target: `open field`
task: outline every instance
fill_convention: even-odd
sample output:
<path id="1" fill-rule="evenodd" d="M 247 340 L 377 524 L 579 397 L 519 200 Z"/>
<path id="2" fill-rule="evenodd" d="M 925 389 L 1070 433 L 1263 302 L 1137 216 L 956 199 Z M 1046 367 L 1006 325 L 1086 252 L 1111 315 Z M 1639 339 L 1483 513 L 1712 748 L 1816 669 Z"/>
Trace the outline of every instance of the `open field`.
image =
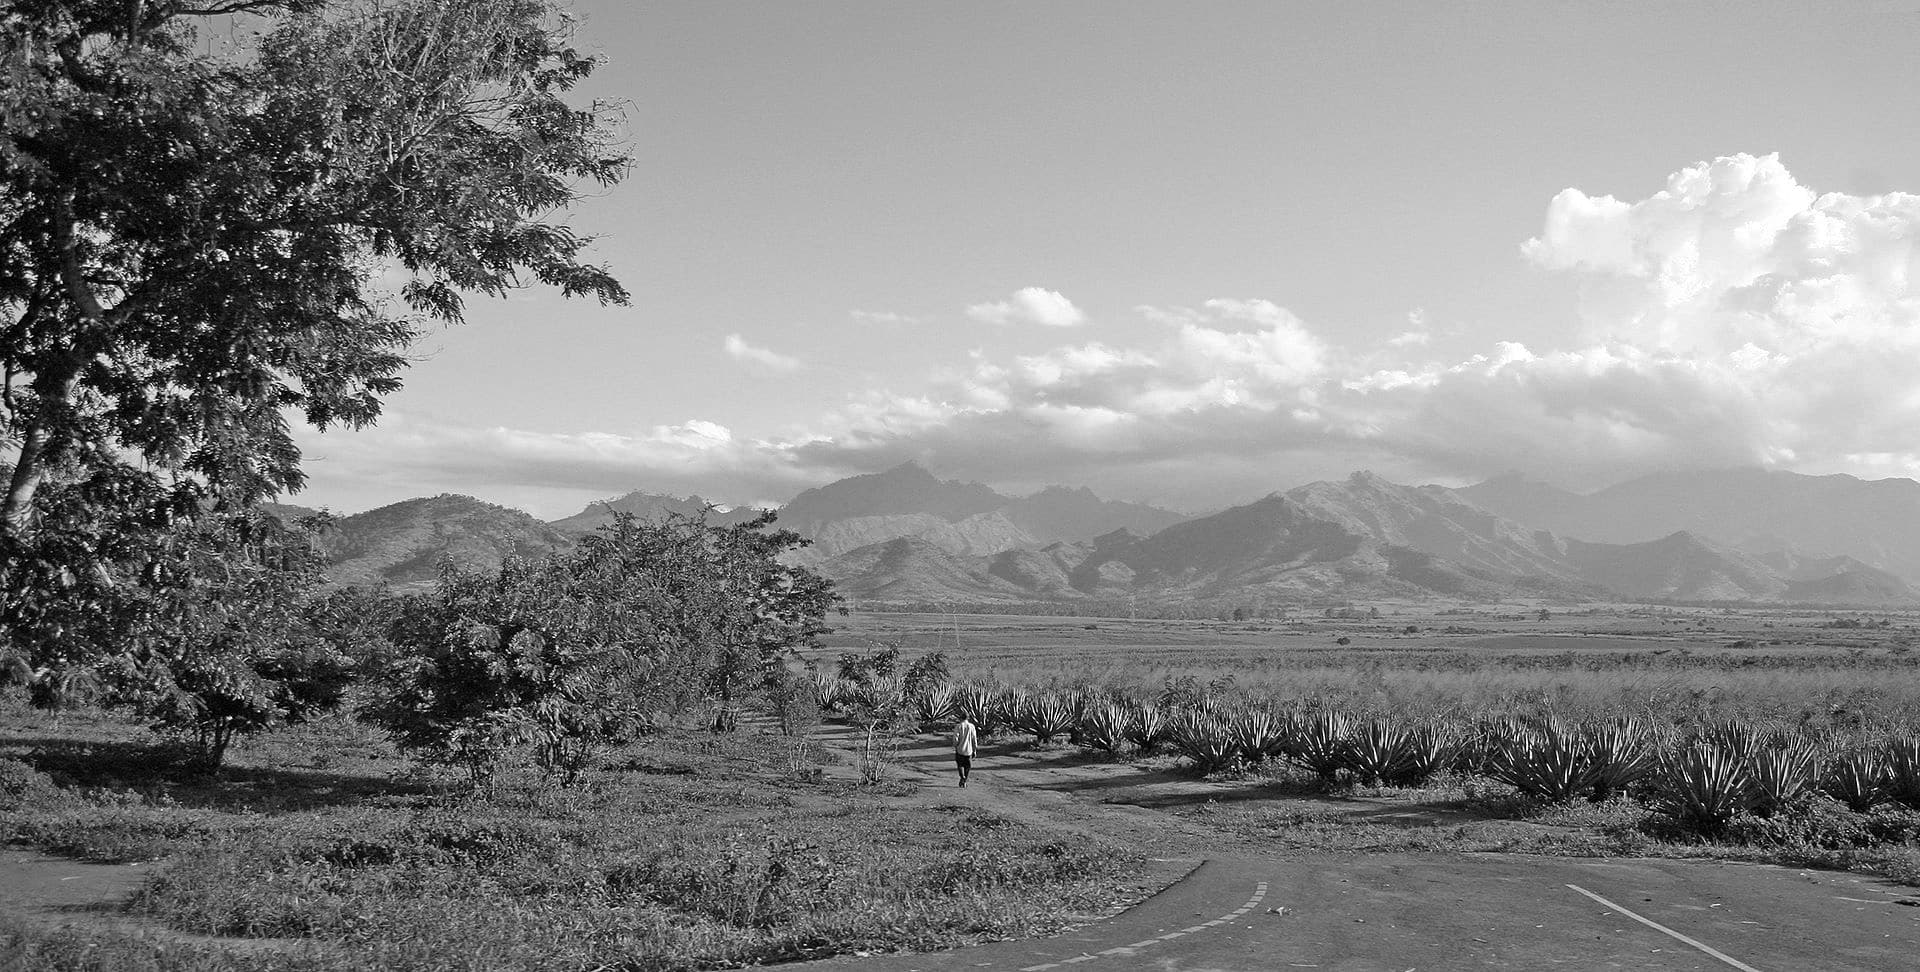
<path id="1" fill-rule="evenodd" d="M 686 969 L 1029 938 L 1073 927 L 1140 896 L 1203 858 L 1293 897 L 1386 860 L 1463 875 L 1456 891 L 1518 892 L 1517 875 L 1564 874 L 1567 884 L 1601 887 L 1606 876 L 1585 865 L 1488 863 L 1492 858 L 1647 859 L 1646 877 L 1707 901 L 1753 875 L 1698 871 L 1697 861 L 1762 863 L 1872 875 L 1889 905 L 1920 879 L 1920 812 L 1891 803 L 1855 813 L 1818 794 L 1773 817 L 1737 816 L 1715 833 L 1689 831 L 1647 799 L 1537 800 L 1476 770 L 1442 772 L 1417 785 L 1334 784 L 1289 756 L 1202 773 L 1178 750 L 1102 752 L 1009 729 L 993 734 L 980 759 L 979 787 L 952 788 L 941 725 L 902 721 L 878 786 L 856 784 L 857 715 L 848 709 L 796 740 L 751 717 L 738 734 L 664 730 L 610 756 L 577 786 L 558 788 L 522 767 L 478 792 L 401 757 L 381 735 L 343 715 L 247 740 L 220 777 L 192 775 L 137 721 L 86 711 L 51 714 L 0 702 L 0 808 L 14 856 L 1 862 L 0 968 L 77 970 Z M 1382 610 L 1380 617 L 1217 622 L 852 613 L 813 659 L 829 672 L 838 653 L 897 643 L 904 661 L 941 651 L 956 682 L 1157 693 L 1173 688 L 1465 725 L 1501 713 L 1557 712 L 1579 720 L 1626 713 L 1683 727 L 1737 720 L 1856 740 L 1912 728 L 1920 710 L 1914 617 L 1616 608 L 1569 614 L 1518 606 L 1496 611 Z M 21 897 L 66 876 L 102 887 L 56 911 L 21 914 Z M 1852 920 L 1911 937 L 1903 906 Z M 1422 935 L 1471 938 L 1474 930 L 1422 911 Z M 1402 899 L 1385 887 L 1368 892 L 1389 910 Z M 1351 921 L 1323 901 L 1315 922 Z"/>
<path id="2" fill-rule="evenodd" d="M 102 900 L 50 912 L 35 909 L 31 868 L 1 871 L 0 969 L 145 970 L 264 969 L 693 969 L 874 949 L 933 948 L 989 938 L 1042 934 L 1140 895 L 1135 854 L 1096 837 L 973 806 L 931 811 L 907 786 L 856 787 L 834 750 L 773 735 L 665 731 L 619 754 L 580 785 L 560 790 L 518 772 L 477 794 L 401 759 L 380 737 L 342 718 L 269 735 L 245 746 L 221 778 L 182 776 L 141 726 L 109 715 L 40 713 L 9 701 L 0 713 L 0 837 L 14 848 L 110 866 Z M 127 863 L 158 862 L 131 874 L 151 874 L 122 909 Z"/>
<path id="3" fill-rule="evenodd" d="M 1793 610 L 1603 607 L 1574 611 L 1531 605 L 1441 611 L 1383 604 L 1380 618 L 1307 618 L 1242 622 L 928 614 L 857 613 L 838 620 L 829 651 L 896 642 L 907 656 L 941 651 L 957 677 L 1032 686 L 1105 686 L 1157 692 L 1169 679 L 1191 676 L 1202 683 L 1230 679 L 1233 690 L 1253 696 L 1336 701 L 1354 708 L 1440 714 L 1548 706 L 1572 715 L 1651 711 L 1695 721 L 1741 718 L 1809 725 L 1912 724 L 1920 715 L 1920 614 Z"/>

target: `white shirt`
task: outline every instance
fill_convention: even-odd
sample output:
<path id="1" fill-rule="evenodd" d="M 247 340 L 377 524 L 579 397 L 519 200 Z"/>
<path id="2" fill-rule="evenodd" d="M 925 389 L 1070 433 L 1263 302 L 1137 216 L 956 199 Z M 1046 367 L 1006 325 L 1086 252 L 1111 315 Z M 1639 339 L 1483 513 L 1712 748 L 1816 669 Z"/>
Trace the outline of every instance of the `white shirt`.
<path id="1" fill-rule="evenodd" d="M 974 756 L 977 743 L 977 736 L 975 726 L 969 721 L 962 721 L 956 726 L 954 736 L 954 751 L 956 755 Z"/>

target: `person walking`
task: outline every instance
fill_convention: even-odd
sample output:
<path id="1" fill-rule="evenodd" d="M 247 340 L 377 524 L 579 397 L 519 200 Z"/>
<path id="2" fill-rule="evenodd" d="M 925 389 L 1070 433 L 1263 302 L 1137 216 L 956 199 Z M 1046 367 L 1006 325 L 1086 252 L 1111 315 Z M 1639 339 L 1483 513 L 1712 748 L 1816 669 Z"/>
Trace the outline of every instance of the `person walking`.
<path id="1" fill-rule="evenodd" d="M 953 744 L 954 757 L 959 777 L 958 785 L 964 788 L 970 775 L 973 757 L 976 751 L 978 743 L 977 729 L 970 719 L 970 714 L 962 712 L 959 720 L 954 729 Z"/>

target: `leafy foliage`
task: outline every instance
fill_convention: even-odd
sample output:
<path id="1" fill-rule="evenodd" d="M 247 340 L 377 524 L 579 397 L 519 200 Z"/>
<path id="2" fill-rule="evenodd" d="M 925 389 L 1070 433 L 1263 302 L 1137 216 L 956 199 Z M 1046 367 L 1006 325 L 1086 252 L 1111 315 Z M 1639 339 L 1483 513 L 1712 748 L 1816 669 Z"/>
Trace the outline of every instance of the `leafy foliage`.
<path id="1" fill-rule="evenodd" d="M 801 541 L 787 531 L 762 532 L 772 516 L 730 527 L 710 527 L 703 516 L 642 522 L 624 514 L 568 554 L 539 561 L 511 557 L 493 577 L 447 567 L 435 592 L 406 600 L 392 638 L 407 653 L 384 673 L 385 695 L 373 714 L 403 748 L 464 767 L 475 782 L 485 782 L 502 752 L 530 743 L 541 764 L 571 779 L 606 746 L 622 741 L 663 715 L 679 712 L 701 700 L 730 703 L 748 689 L 785 693 L 791 687 L 784 657 L 825 630 L 820 621 L 835 598 L 829 585 L 811 572 L 779 563 L 778 555 Z"/>
<path id="2" fill-rule="evenodd" d="M 125 649 L 103 666 L 111 686 L 156 720 L 159 727 L 192 735 L 203 763 L 217 767 L 235 737 L 286 722 L 299 722 L 339 706 L 355 668 L 339 636 L 352 623 L 335 612 L 339 604 L 320 593 L 323 561 L 314 544 L 325 517 L 290 526 L 256 509 L 181 521 L 169 535 L 164 558 L 148 562 L 148 582 Z"/>
<path id="3" fill-rule="evenodd" d="M 39 669 L 89 669 L 120 647 L 155 585 L 140 573 L 167 561 L 179 521 L 238 510 L 304 481 L 288 416 L 318 427 L 368 425 L 398 385 L 408 343 L 426 321 L 459 321 L 462 293 L 497 295 L 528 280 L 617 303 L 626 295 L 609 273 L 581 261 L 587 241 L 552 219 L 588 184 L 618 180 L 627 160 L 611 143 L 608 110 L 566 100 L 594 63 L 570 48 L 563 19 L 547 0 L 267 0 L 202 5 L 39 0 L 7 5 L 0 19 L 0 440 L 10 448 L 0 488 L 0 636 Z M 199 44 L 195 24 L 224 11 L 261 26 L 257 44 Z M 145 672 L 157 684 L 223 680 L 219 671 Z M 380 282 L 399 278 L 398 301 L 384 296 Z"/>

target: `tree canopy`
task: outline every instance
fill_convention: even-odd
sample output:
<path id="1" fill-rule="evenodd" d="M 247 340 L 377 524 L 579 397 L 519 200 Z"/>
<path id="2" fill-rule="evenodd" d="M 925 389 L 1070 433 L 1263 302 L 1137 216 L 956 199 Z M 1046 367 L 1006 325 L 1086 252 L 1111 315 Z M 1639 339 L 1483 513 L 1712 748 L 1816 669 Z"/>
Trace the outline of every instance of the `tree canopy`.
<path id="1" fill-rule="evenodd" d="M 381 677 L 386 691 L 372 713 L 402 747 L 428 758 L 464 766 L 476 781 L 486 778 L 501 751 L 531 743 L 541 763 L 572 777 L 602 748 L 663 717 L 705 702 L 724 712 L 748 698 L 777 696 L 794 678 L 786 660 L 827 631 L 822 618 L 838 599 L 828 582 L 806 569 L 782 563 L 779 556 L 805 543 L 791 531 L 769 530 L 772 513 L 742 525 L 714 526 L 703 516 L 644 521 L 623 513 L 572 551 L 542 560 L 510 558 L 491 575 L 447 566 L 433 592 L 406 597 L 390 635 L 401 655 Z"/>
<path id="2" fill-rule="evenodd" d="M 587 187 L 617 181 L 627 166 L 604 105 L 572 105 L 568 93 L 595 65 L 569 45 L 566 19 L 546 0 L 14 0 L 0 15 L 0 634 L 17 639 L 36 629 L 15 621 L 62 613 L 46 602 L 134 585 L 171 523 L 300 487 L 303 477 L 292 425 L 360 427 L 377 419 L 383 397 L 398 389 L 409 343 L 425 325 L 462 319 L 462 294 L 496 295 L 530 282 L 613 303 L 627 299 L 618 281 L 583 258 L 588 241 L 556 218 Z M 215 16 L 258 27 L 257 40 L 218 49 L 202 36 Z"/>

